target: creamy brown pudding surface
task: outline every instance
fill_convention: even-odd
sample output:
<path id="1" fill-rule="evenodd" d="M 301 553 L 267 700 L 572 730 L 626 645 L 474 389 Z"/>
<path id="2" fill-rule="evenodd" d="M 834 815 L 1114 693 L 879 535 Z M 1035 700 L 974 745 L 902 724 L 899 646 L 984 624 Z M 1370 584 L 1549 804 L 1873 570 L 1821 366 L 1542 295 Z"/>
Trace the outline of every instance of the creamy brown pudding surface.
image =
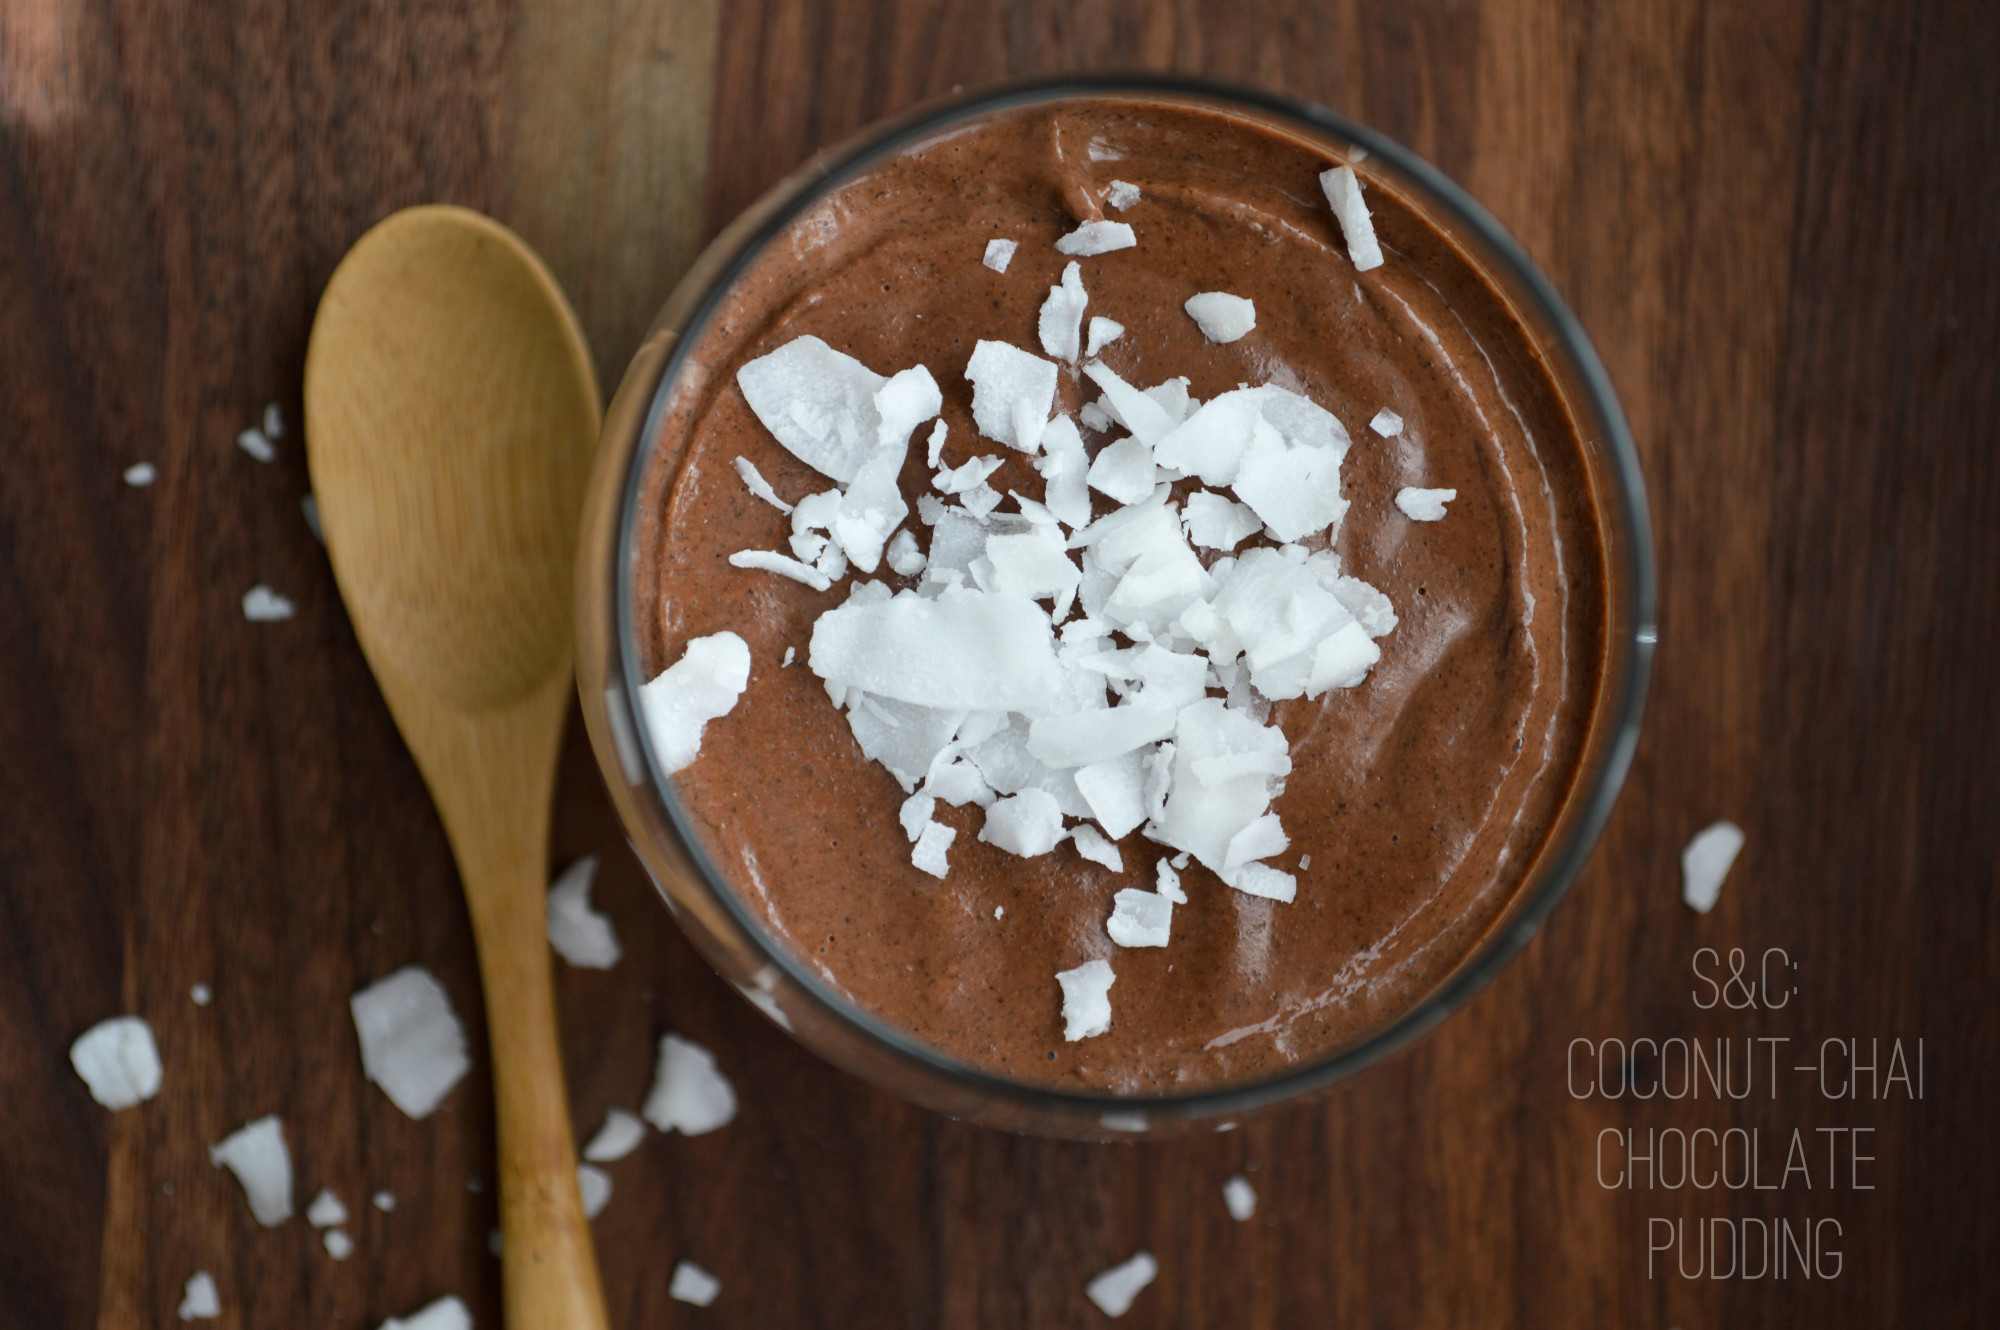
<path id="1" fill-rule="evenodd" d="M 678 659 L 689 640 L 728 629 L 750 645 L 751 681 L 731 715 L 708 724 L 698 760 L 673 779 L 712 860 L 771 934 L 841 994 L 959 1062 L 1023 1081 L 1141 1095 L 1256 1081 L 1317 1058 L 1390 1021 L 1442 981 L 1482 938 L 1536 862 L 1579 763 L 1603 669 L 1603 559 L 1575 429 L 1526 333 L 1464 255 L 1379 182 L 1366 195 L 1387 262 L 1357 274 L 1315 177 L 1336 162 L 1324 149 L 1218 113 L 1119 98 L 1004 113 L 943 134 L 870 169 L 804 215 L 754 263 L 695 346 L 644 480 L 635 588 L 647 678 Z M 1156 861 L 1175 853 L 1136 832 L 1121 839 L 1122 874 L 1082 860 L 1071 845 L 1028 859 L 979 841 L 981 808 L 938 806 L 936 818 L 959 829 L 943 881 L 917 870 L 897 815 L 906 791 L 863 752 L 806 661 L 813 623 L 860 574 L 825 592 L 727 561 L 735 550 L 785 550 L 789 519 L 748 492 L 731 464 L 745 456 L 791 501 L 830 484 L 784 449 L 752 413 L 734 379 L 739 366 L 807 333 L 886 375 L 922 363 L 943 388 L 947 467 L 996 452 L 1006 459 L 992 487 L 1038 497 L 1045 487 L 1025 456 L 977 434 L 964 368 L 977 340 L 998 339 L 1039 355 L 1037 312 L 1070 259 L 1052 246 L 1085 219 L 1129 222 L 1137 247 L 1081 259 L 1089 312 L 1126 326 L 1100 358 L 1135 387 L 1186 374 L 1197 399 L 1271 381 L 1337 415 L 1354 441 L 1340 475 L 1349 510 L 1335 546 L 1349 572 L 1386 592 L 1400 619 L 1361 685 L 1274 705 L 1294 766 L 1274 804 L 1292 843 L 1273 863 L 1299 877 L 1293 903 L 1247 895 L 1190 863 L 1166 948 L 1116 948 L 1105 935 L 1115 890 L 1153 887 Z M 1056 973 L 1102 956 L 1117 970 L 1108 1033 L 1065 1043 Z M 1253 299 L 1256 329 L 1227 346 L 1208 342 L 1182 304 L 1204 290 Z M 1443 521 L 1413 523 L 1392 502 L 1404 486 L 1457 489 Z M 901 476 L 911 531 L 928 547 L 915 497 L 930 490 L 922 427 Z M 1055 409 L 1074 417 L 1099 391 L 1064 364 Z M 1020 242 L 1004 275 L 980 263 L 991 238 Z M 1138 203 L 1104 211 L 1113 179 L 1139 186 Z M 1367 428 L 1385 406 L 1406 422 L 1392 439 Z M 874 576 L 895 590 L 915 584 L 884 567 Z"/>

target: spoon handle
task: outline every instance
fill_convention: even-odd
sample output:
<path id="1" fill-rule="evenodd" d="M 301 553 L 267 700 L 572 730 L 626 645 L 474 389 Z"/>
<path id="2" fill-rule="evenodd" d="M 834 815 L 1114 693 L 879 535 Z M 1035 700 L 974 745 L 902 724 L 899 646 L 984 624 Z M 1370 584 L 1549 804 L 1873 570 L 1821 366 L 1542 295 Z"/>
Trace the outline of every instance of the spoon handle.
<path id="1" fill-rule="evenodd" d="M 559 1049 L 545 917 L 545 876 L 539 855 L 514 855 L 505 862 L 461 863 L 480 961 L 490 1034 L 497 1123 L 504 1298 L 508 1330 L 605 1330 L 608 1322 L 590 1234 L 577 1184 L 577 1163 Z"/>

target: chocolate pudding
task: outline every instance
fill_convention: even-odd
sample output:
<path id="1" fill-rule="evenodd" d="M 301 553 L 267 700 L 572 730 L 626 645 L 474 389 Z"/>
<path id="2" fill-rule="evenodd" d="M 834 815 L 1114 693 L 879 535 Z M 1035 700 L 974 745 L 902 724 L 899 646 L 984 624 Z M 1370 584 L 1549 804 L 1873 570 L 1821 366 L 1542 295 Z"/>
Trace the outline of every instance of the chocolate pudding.
<path id="1" fill-rule="evenodd" d="M 1535 868 L 1578 771 L 1605 669 L 1605 559 L 1576 428 L 1531 338 L 1490 282 L 1418 211 L 1357 163 L 1385 263 L 1357 272 L 1316 177 L 1340 162 L 1323 147 L 1217 111 L 1107 98 L 994 114 L 878 162 L 814 206 L 753 260 L 702 330 L 670 399 L 641 489 L 635 608 L 647 678 L 675 662 L 692 639 L 728 630 L 749 644 L 750 681 L 732 712 L 707 724 L 698 759 L 671 778 L 710 858 L 769 934 L 849 1000 L 964 1065 L 1025 1082 L 1138 1096 L 1260 1081 L 1349 1045 L 1410 1009 L 1473 951 Z M 1244 385 L 1277 384 L 1334 413 L 1353 439 L 1339 478 L 1349 508 L 1333 546 L 1348 573 L 1387 593 L 1399 619 L 1363 683 L 1271 705 L 1292 765 L 1272 804 L 1291 840 L 1281 864 L 1297 878 L 1288 904 L 1232 888 L 1196 861 L 1183 869 L 1170 946 L 1114 947 L 1105 931 L 1118 889 L 1154 887 L 1157 861 L 1176 855 L 1137 830 L 1119 839 L 1122 873 L 1083 859 L 1070 843 L 1031 859 L 981 841 L 982 808 L 938 803 L 934 819 L 958 830 L 944 879 L 918 870 L 899 815 L 908 791 L 864 752 L 807 659 L 815 621 L 864 576 L 853 571 L 826 592 L 729 560 L 737 550 L 785 550 L 792 523 L 740 480 L 734 459 L 747 458 L 787 501 L 825 490 L 829 481 L 780 446 L 738 389 L 739 368 L 808 333 L 881 375 L 926 365 L 943 391 L 944 467 L 998 453 L 993 489 L 1038 498 L 1045 484 L 1025 454 L 979 436 L 964 368 L 980 340 L 1002 340 L 1039 355 L 1037 315 L 1069 262 L 1056 240 L 1098 218 L 1129 223 L 1137 245 L 1080 259 L 1089 312 L 1125 326 L 1100 358 L 1133 386 L 1184 376 L 1201 402 Z M 1116 968 L 1108 1032 L 1066 1042 L 1057 974 L 1102 957 Z M 1252 300 L 1256 327 L 1236 341 L 1213 343 L 1183 308 L 1190 295 L 1218 290 Z M 916 496 L 935 493 L 920 427 L 900 476 L 910 531 L 927 546 Z M 1394 501 L 1409 486 L 1457 490 L 1441 521 L 1412 521 Z M 1064 362 L 1054 410 L 1075 420 L 1097 387 Z M 981 264 L 991 239 L 1019 242 L 1005 273 Z M 1113 180 L 1138 186 L 1139 199 L 1108 209 Z M 1368 424 L 1386 408 L 1404 423 L 1387 438 Z M 870 576 L 896 590 L 917 584 L 884 566 Z M 1115 435 L 1084 433 L 1092 453 Z"/>

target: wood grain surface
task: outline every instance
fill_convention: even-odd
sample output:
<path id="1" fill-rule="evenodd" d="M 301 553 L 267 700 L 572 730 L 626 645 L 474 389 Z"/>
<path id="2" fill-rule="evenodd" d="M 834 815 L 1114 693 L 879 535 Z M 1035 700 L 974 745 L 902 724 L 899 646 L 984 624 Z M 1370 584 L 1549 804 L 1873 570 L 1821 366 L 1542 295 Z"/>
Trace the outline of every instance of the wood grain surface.
<path id="1" fill-rule="evenodd" d="M 609 384 L 699 241 L 818 147 L 912 101 L 1015 73 L 1115 65 L 1202 71 L 1321 100 L 1396 136 L 1472 187 L 1543 265 L 1595 336 L 1634 423 L 1658 525 L 1663 635 L 1647 732 L 1623 800 L 1589 869 L 1539 938 L 1486 992 L 1417 1047 L 1314 1102 L 1211 1139 L 1110 1148 L 1041 1142 L 953 1124 L 870 1091 L 792 1045 L 705 969 L 643 884 L 575 726 L 566 746 L 551 863 L 592 851 L 626 957 L 609 973 L 557 968 L 572 1106 L 582 1130 L 643 1097 L 658 1035 L 677 1029 L 713 1048 L 744 1100 L 738 1120 L 712 1136 L 654 1138 L 610 1170 L 617 1190 L 595 1227 L 615 1325 L 1095 1325 L 1084 1280 L 1143 1247 L 1162 1268 L 1124 1322 L 1135 1326 L 1972 1325 L 2000 1318 L 1999 1015 L 2000 718 L 1993 661 L 2000 648 L 2000 95 L 2000 10 L 1978 1 L 1668 0 L 987 4 L 917 0 L 327 0 L 311 4 L 0 0 L 0 1327 L 168 1325 L 189 1273 L 214 1272 L 228 1326 L 375 1325 L 451 1291 L 499 1325 L 490 1084 L 484 1058 L 432 1119 L 410 1122 L 361 1076 L 346 997 L 401 964 L 429 965 L 485 1047 L 471 939 L 442 830 L 363 661 L 299 504 L 307 479 L 295 429 L 263 466 L 232 442 L 275 399 L 295 421 L 306 329 L 333 263 L 373 220 L 415 201 L 462 202 L 517 226 L 569 288 Z M 1924 1041 L 1923 1098 L 1830 1099 L 1790 1072 L 1740 1102 L 1573 1099 L 1565 1076 L 1572 1039 L 1784 1039 L 1799 1063 L 1829 1057 L 1820 1040 Z M 1817 1152 L 1813 1189 L 1633 1191 L 1600 1185 L 1597 1133 L 1632 1126 L 1759 1130 L 1768 1182 L 1795 1128 Z M 1693 1279 L 1647 1265 L 1650 1218 L 1836 1220 L 1838 1276 Z M 283 1115 L 303 1201 L 330 1185 L 349 1206 L 355 1255 L 335 1263 L 303 1220 L 262 1230 L 205 1147 L 263 1113 Z M 66 1062 L 70 1041 L 100 1018 L 129 1011 L 152 1022 L 167 1069 L 158 1098 L 115 1115 L 94 1104 Z M 1783 1009 L 1696 1009 L 1699 947 L 1785 950 L 1797 963 Z M 1711 915 L 1679 903 L 1677 855 L 1690 834 L 1720 816 L 1742 823 L 1749 843 Z M 724 1281 L 706 1312 L 667 1297 L 680 1258 Z M 1826 1185 L 1826 1143 L 1859 1140 L 1868 1190 Z M 297 602 L 290 622 L 246 623 L 239 599 L 261 581 Z M 1241 1172 L 1260 1195 L 1255 1219 L 1233 1223 L 1218 1189 Z M 159 468 L 150 489 L 119 480 L 139 460 Z"/>

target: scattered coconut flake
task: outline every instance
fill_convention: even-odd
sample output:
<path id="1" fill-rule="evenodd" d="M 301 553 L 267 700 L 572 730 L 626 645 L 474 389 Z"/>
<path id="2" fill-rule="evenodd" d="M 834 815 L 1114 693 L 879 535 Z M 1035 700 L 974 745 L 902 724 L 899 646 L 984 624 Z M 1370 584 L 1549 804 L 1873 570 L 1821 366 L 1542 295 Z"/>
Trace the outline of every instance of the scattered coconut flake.
<path id="1" fill-rule="evenodd" d="M 654 1085 L 642 1110 L 645 1119 L 662 1132 L 679 1131 L 688 1136 L 704 1135 L 729 1123 L 737 1112 L 737 1097 L 729 1080 L 720 1072 L 712 1054 L 702 1046 L 674 1033 L 662 1036 Z"/>
<path id="2" fill-rule="evenodd" d="M 350 1236 L 344 1231 L 338 1228 L 331 1228 L 323 1236 L 323 1244 L 330 1257 L 337 1261 L 345 1261 L 354 1251 L 354 1243 Z"/>
<path id="3" fill-rule="evenodd" d="M 1169 943 L 1173 902 L 1161 894 L 1128 888 L 1118 891 L 1114 898 L 1114 911 L 1106 925 L 1107 933 L 1116 945 L 1129 948 L 1150 947 L 1164 947 Z"/>
<path id="4" fill-rule="evenodd" d="M 1150 495 L 1159 477 L 1152 449 L 1140 439 L 1133 437 L 1116 441 L 1101 450 L 1092 463 L 1087 474 L 1088 485 L 1122 504 L 1138 503 Z"/>
<path id="5" fill-rule="evenodd" d="M 636 1115 L 615 1107 L 608 1110 L 604 1123 L 583 1150 L 583 1159 L 593 1163 L 606 1163 L 624 1158 L 637 1148 L 644 1136 L 644 1124 Z"/>
<path id="6" fill-rule="evenodd" d="M 611 1198 L 613 1187 L 612 1181 L 608 1173 L 591 1163 L 580 1163 L 577 1168 L 577 1179 L 582 1206 L 587 1219 L 595 1219 Z"/>
<path id="7" fill-rule="evenodd" d="M 991 454 L 975 457 L 958 467 L 940 469 L 933 478 L 933 488 L 946 495 L 960 495 L 971 491 L 983 485 L 988 477 L 1004 463 L 1000 456 Z"/>
<path id="8" fill-rule="evenodd" d="M 1299 871 L 1302 872 L 1309 870 L 1311 861 L 1311 855 L 1307 854 L 1301 856 L 1299 862 Z"/>
<path id="9" fill-rule="evenodd" d="M 283 437 L 285 431 L 282 411 L 279 403 L 272 401 L 265 409 L 262 420 L 262 432 L 269 438 L 274 440 Z"/>
<path id="10" fill-rule="evenodd" d="M 1233 343 L 1254 329 L 1256 322 L 1254 304 L 1250 299 L 1223 292 L 1203 292 L 1190 297 L 1184 304 L 1185 311 L 1193 318 L 1208 341 L 1217 344 Z"/>
<path id="11" fill-rule="evenodd" d="M 456 1295 L 447 1295 L 406 1318 L 391 1317 L 383 1323 L 379 1330 L 472 1330 L 473 1322 L 470 1312 Z M 494 1230 L 494 1237 L 498 1237 L 498 1230 Z"/>
<path id="12" fill-rule="evenodd" d="M 1226 880 L 1229 885 L 1248 894 L 1289 904 L 1296 898 L 1296 879 L 1293 875 L 1260 863 L 1249 863 L 1241 866 Z"/>
<path id="13" fill-rule="evenodd" d="M 1146 819 L 1143 766 L 1139 751 L 1132 751 L 1107 760 L 1076 767 L 1073 778 L 1077 789 L 1106 836 L 1120 838 L 1138 828 Z"/>
<path id="14" fill-rule="evenodd" d="M 1445 516 L 1445 505 L 1456 498 L 1456 489 L 1428 489 L 1413 487 L 1405 487 L 1396 494 L 1394 501 L 1397 508 L 1413 521 L 1439 521 Z"/>
<path id="15" fill-rule="evenodd" d="M 852 482 L 868 457 L 877 449 L 882 421 L 873 399 L 889 380 L 809 334 L 795 339 L 740 368 L 735 380 L 755 415 L 789 452 L 816 470 L 843 484 Z"/>
<path id="16" fill-rule="evenodd" d="M 1078 412 L 1078 417 L 1084 427 L 1098 433 L 1108 432 L 1115 424 L 1109 414 L 1099 402 L 1091 402 L 1083 405 Z"/>
<path id="17" fill-rule="evenodd" d="M 1136 246 L 1136 236 L 1130 224 L 1110 221 L 1087 221 L 1055 242 L 1057 252 L 1076 257 L 1088 257 Z"/>
<path id="18" fill-rule="evenodd" d="M 770 551 L 746 549 L 732 553 L 729 557 L 730 564 L 735 567 L 773 572 L 807 586 L 816 591 L 825 591 L 831 588 L 832 579 L 826 574 L 807 563 Z"/>
<path id="19" fill-rule="evenodd" d="M 751 661 L 747 644 L 735 632 L 725 631 L 690 641 L 679 661 L 640 688 L 640 711 L 659 760 L 669 774 L 685 768 L 697 758 L 706 723 L 730 714 L 747 685 Z"/>
<path id="20" fill-rule="evenodd" d="M 1035 857 L 1051 851 L 1063 836 L 1063 815 L 1057 799 L 1044 790 L 1031 788 L 1009 797 L 999 799 L 987 809 L 979 839 L 1021 857 Z"/>
<path id="21" fill-rule="evenodd" d="M 1257 1202 L 1256 1194 L 1250 1183 L 1241 1174 L 1227 1179 L 1222 1190 L 1226 1208 L 1232 1219 L 1240 1223 L 1248 1220 L 1254 1215 Z"/>
<path id="22" fill-rule="evenodd" d="M 997 273 L 1005 274 L 1018 247 L 1018 241 L 997 238 L 989 241 L 986 246 L 983 258 L 984 265 Z"/>
<path id="23" fill-rule="evenodd" d="M 385 1190 L 377 1190 L 371 1198 L 371 1202 L 377 1210 L 386 1213 L 395 1211 L 396 1206 L 396 1199 L 392 1192 Z"/>
<path id="24" fill-rule="evenodd" d="M 672 1275 L 668 1292 L 671 1298 L 705 1308 L 714 1302 L 721 1289 L 721 1280 L 693 1263 L 684 1259 L 677 1263 Z"/>
<path id="25" fill-rule="evenodd" d="M 1004 907 L 996 906 L 993 917 L 997 920 L 1004 918 Z"/>
<path id="26" fill-rule="evenodd" d="M 1370 429 L 1382 437 L 1393 437 L 1399 435 L 1402 431 L 1404 423 L 1402 417 L 1388 408 L 1382 408 L 1369 422 Z"/>
<path id="27" fill-rule="evenodd" d="M 251 427 L 242 431 L 237 437 L 237 445 L 240 450 L 262 463 L 270 463 L 275 459 L 276 450 L 273 444 L 263 431 L 255 427 Z"/>
<path id="28" fill-rule="evenodd" d="M 309 1223 L 316 1228 L 333 1228 L 345 1223 L 348 1218 L 348 1211 L 331 1189 L 323 1188 L 308 1206 L 306 1216 Z"/>
<path id="29" fill-rule="evenodd" d="M 1082 371 L 1105 392 L 1105 407 L 1115 420 L 1148 445 L 1155 444 L 1173 430 L 1178 423 L 1160 404 L 1126 382 L 1100 361 L 1090 361 Z"/>
<path id="30" fill-rule="evenodd" d="M 405 1115 L 418 1120 L 429 1115 L 471 1067 L 466 1037 L 440 982 L 423 967 L 411 964 L 352 995 L 349 1004 L 358 1035 L 364 1071 Z"/>
<path id="31" fill-rule="evenodd" d="M 1113 179 L 1104 199 L 1107 205 L 1120 210 L 1128 209 L 1141 199 L 1141 191 L 1137 186 L 1126 181 Z"/>
<path id="32" fill-rule="evenodd" d="M 1199 490 L 1189 495 L 1183 505 L 1182 520 L 1190 542 L 1196 546 L 1228 552 L 1263 528 L 1263 522 L 1250 508 L 1207 490 Z"/>
<path id="33" fill-rule="evenodd" d="M 150 486 L 157 478 L 156 466 L 149 462 L 138 462 L 123 470 L 122 477 L 127 486 L 138 488 Z"/>
<path id="34" fill-rule="evenodd" d="M 1150 1253 L 1141 1251 L 1126 1261 L 1104 1272 L 1090 1281 L 1086 1288 L 1087 1297 L 1106 1315 L 1113 1318 L 1121 1317 L 1131 1306 L 1137 1295 L 1154 1280 L 1158 1272 L 1157 1262 Z"/>
<path id="35" fill-rule="evenodd" d="M 932 876 L 942 879 L 948 872 L 947 851 L 958 835 L 956 828 L 933 821 L 924 826 L 912 850 L 911 859 L 914 866 Z"/>
<path id="36" fill-rule="evenodd" d="M 934 470 L 940 467 L 942 459 L 942 450 L 948 434 L 948 422 L 941 418 L 935 422 L 927 441 L 926 448 L 927 466 Z"/>
<path id="37" fill-rule="evenodd" d="M 781 668 L 789 668 L 794 662 L 796 655 L 796 647 L 788 646 L 781 661 Z"/>
<path id="38" fill-rule="evenodd" d="M 246 620 L 253 622 L 274 622 L 287 620 L 293 617 L 296 608 L 291 600 L 276 593 L 265 584 L 256 584 L 242 597 L 242 610 Z"/>
<path id="39" fill-rule="evenodd" d="M 1720 821 L 1699 832 L 1688 844 L 1682 854 L 1683 901 L 1699 913 L 1707 913 L 1717 901 L 1722 883 L 1745 842 L 1745 834 L 1740 827 L 1730 821 Z"/>
<path id="40" fill-rule="evenodd" d="M 211 1319 L 219 1316 L 221 1308 L 217 1285 L 208 1271 L 198 1271 L 187 1280 L 177 1314 L 180 1320 Z"/>
<path id="41" fill-rule="evenodd" d="M 1338 222 L 1355 269 L 1364 272 L 1382 265 L 1383 258 L 1359 182 L 1350 166 L 1343 165 L 1319 174 L 1319 181 Z"/>
<path id="42" fill-rule="evenodd" d="M 550 887 L 547 894 L 547 932 L 551 945 L 568 963 L 576 967 L 605 970 L 613 967 L 622 955 L 611 919 L 592 908 L 590 896 L 599 864 L 595 855 L 584 855 L 569 866 Z"/>
<path id="43" fill-rule="evenodd" d="M 272 1228 L 290 1218 L 293 1213 L 291 1162 L 279 1119 L 274 1114 L 251 1122 L 209 1149 L 212 1166 L 227 1167 L 240 1182 L 257 1223 Z"/>
<path id="44" fill-rule="evenodd" d="M 1157 862 L 1157 891 L 1160 896 L 1175 904 L 1185 904 L 1189 901 L 1181 885 L 1179 873 L 1167 860 L 1163 859 Z M 1184 864 L 1188 856 L 1184 854 L 1176 857 Z"/>
<path id="45" fill-rule="evenodd" d="M 1085 822 L 1074 829 L 1072 839 L 1080 856 L 1086 859 L 1099 864 L 1115 873 L 1123 873 L 1122 856 L 1117 846 L 1095 827 Z"/>
<path id="46" fill-rule="evenodd" d="M 1064 1039 L 1071 1042 L 1103 1034 L 1110 1028 L 1112 1014 L 1108 993 L 1116 978 L 1109 963 L 1100 958 L 1055 975 L 1063 994 Z"/>
<path id="47" fill-rule="evenodd" d="M 973 415 L 979 434 L 1025 452 L 1034 450 L 1019 438 L 1016 425 L 1017 405 L 1028 417 L 1046 421 L 1054 405 L 1058 374 L 1058 366 L 1003 341 L 979 340 L 963 374 L 974 386 Z"/>
<path id="48" fill-rule="evenodd" d="M 905 590 L 888 599 L 862 604 L 855 600 L 822 614 L 814 625 L 807 663 L 819 677 L 871 695 L 947 711 L 962 710 L 1039 712 L 1061 692 L 1064 676 L 1056 662 L 1049 617 L 1024 596 L 953 587 L 930 599 Z"/>
<path id="49" fill-rule="evenodd" d="M 902 576 L 913 577 L 923 572 L 928 560 L 909 530 L 900 530 L 890 539 L 885 556 L 891 570 Z M 792 648 L 788 648 L 786 664 L 790 663 Z"/>
<path id="50" fill-rule="evenodd" d="M 502 1258 L 504 1247 L 504 1238 L 500 1228 L 495 1227 L 489 1230 L 487 1245 L 488 1251 L 493 1258 L 498 1259 Z"/>
<path id="51" fill-rule="evenodd" d="M 325 537 L 315 496 L 309 493 L 301 497 L 301 510 L 303 519 L 317 542 L 324 546 Z"/>
<path id="52" fill-rule="evenodd" d="M 1094 316 L 1089 320 L 1087 344 L 1085 350 L 1085 355 L 1093 358 L 1097 356 L 1102 347 L 1123 336 L 1126 330 L 1124 325 L 1100 316 Z"/>
<path id="53" fill-rule="evenodd" d="M 902 805 L 899 812 L 899 820 L 908 840 L 914 842 L 919 839 L 925 827 L 931 823 L 937 802 L 936 797 L 920 792 L 910 796 Z"/>
<path id="54" fill-rule="evenodd" d="M 1081 277 L 1080 263 L 1072 262 L 1064 268 L 1060 285 L 1051 287 L 1039 314 L 1038 335 L 1045 354 L 1057 359 L 1075 361 L 1080 353 L 1081 324 L 1088 298 Z"/>
<path id="55" fill-rule="evenodd" d="M 787 515 L 794 513 L 794 506 L 781 498 L 753 463 L 739 455 L 733 461 L 734 468 L 742 481 L 751 494 Z"/>
<path id="56" fill-rule="evenodd" d="M 126 1016 L 111 1018 L 94 1025 L 75 1040 L 70 1049 L 70 1061 L 95 1100 L 107 1108 L 119 1111 L 154 1097 L 161 1084 L 163 1069 L 149 1025 L 142 1018 Z"/>

